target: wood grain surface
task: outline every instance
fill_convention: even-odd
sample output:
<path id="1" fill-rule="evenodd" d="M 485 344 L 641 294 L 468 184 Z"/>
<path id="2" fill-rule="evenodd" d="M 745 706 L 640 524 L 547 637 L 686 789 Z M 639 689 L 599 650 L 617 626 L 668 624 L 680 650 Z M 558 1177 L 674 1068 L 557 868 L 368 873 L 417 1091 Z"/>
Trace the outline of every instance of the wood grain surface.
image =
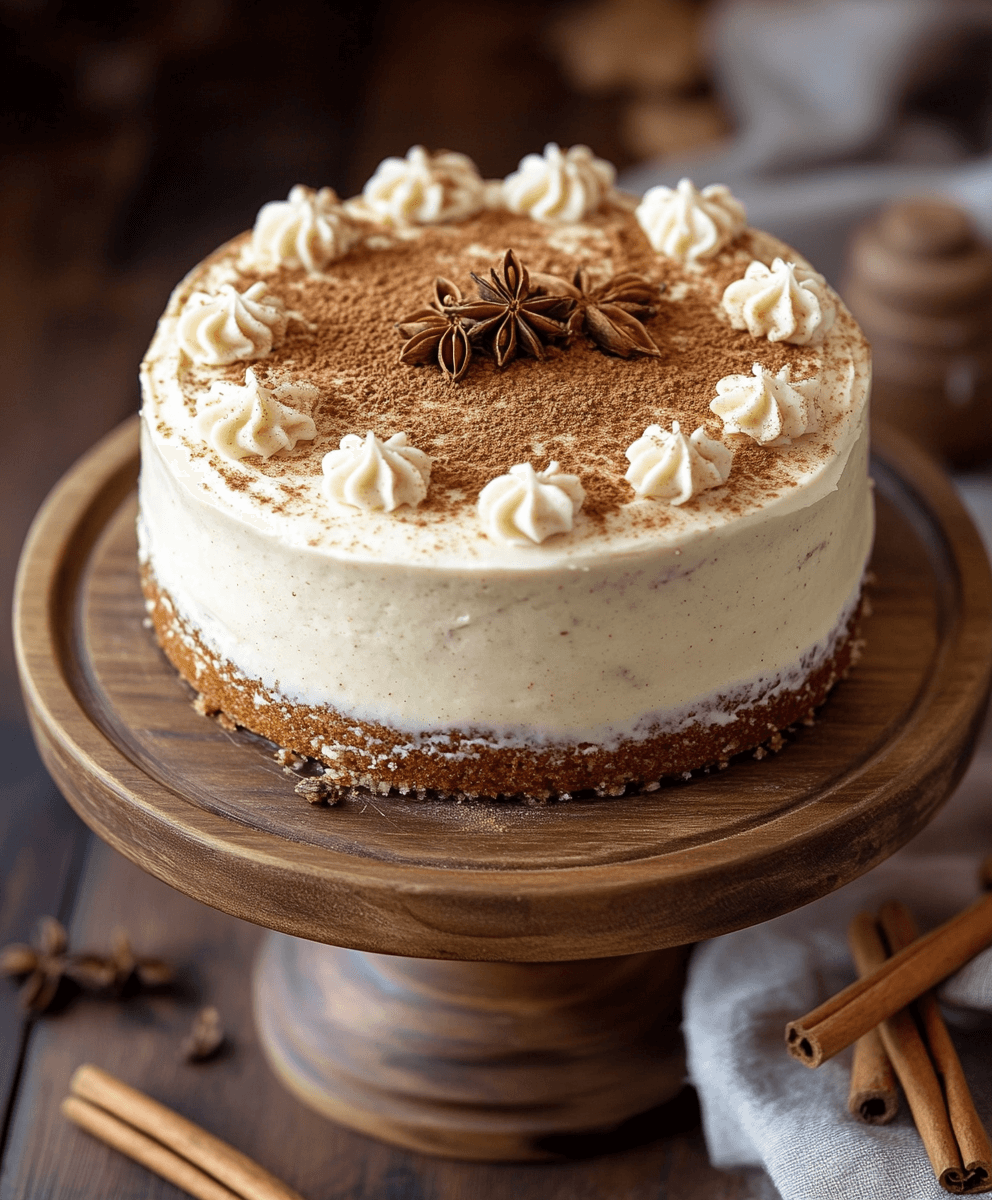
<path id="1" fill-rule="evenodd" d="M 270 934 L 255 971 L 256 1018 L 261 1042 L 276 1073 L 304 1102 L 340 1123 L 411 1149 L 453 1158 L 492 1161 L 541 1160 L 558 1157 L 560 1142 L 607 1134 L 678 1096 L 685 1081 L 685 1059 L 679 1025 L 687 946 L 612 958 L 550 963 L 479 963 L 378 955 Z"/>
<path id="2" fill-rule="evenodd" d="M 992 659 L 992 591 L 985 554 L 970 520 L 938 467 L 893 435 L 881 443 L 874 463 L 879 517 L 867 654 L 850 678 L 838 686 L 814 728 L 799 730 L 777 758 L 736 760 L 729 770 L 670 785 L 651 795 L 529 808 L 510 805 L 422 803 L 382 797 L 317 811 L 298 798 L 265 744 L 245 733 L 229 734 L 199 715 L 143 626 L 134 557 L 133 488 L 137 466 L 136 427 L 128 422 L 81 461 L 39 513 L 21 563 L 16 619 L 19 660 L 34 728 L 46 763 L 74 807 L 98 833 L 154 874 L 209 904 L 283 932 L 369 951 L 479 960 L 548 961 L 634 953 L 714 936 L 800 906 L 868 869 L 915 833 L 937 809 L 962 771 L 987 699 Z"/>

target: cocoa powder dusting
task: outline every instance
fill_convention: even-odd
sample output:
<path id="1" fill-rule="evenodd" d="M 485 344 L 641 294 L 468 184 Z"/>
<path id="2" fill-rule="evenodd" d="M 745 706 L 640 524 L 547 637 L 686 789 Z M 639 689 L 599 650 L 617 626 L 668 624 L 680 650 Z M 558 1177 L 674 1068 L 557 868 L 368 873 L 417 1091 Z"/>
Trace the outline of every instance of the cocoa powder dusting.
<path id="1" fill-rule="evenodd" d="M 322 457 L 347 434 L 371 430 L 384 439 L 400 431 L 434 459 L 430 492 L 420 509 L 437 511 L 474 502 L 485 484 L 521 461 L 542 469 L 552 458 L 580 478 L 588 494 L 583 511 L 595 520 L 615 511 L 634 497 L 623 476 L 629 465 L 623 452 L 649 426 L 678 420 L 687 434 L 702 424 L 711 437 L 722 437 L 722 424 L 709 410 L 718 379 L 731 374 L 750 374 L 755 361 L 775 372 L 790 364 L 794 378 L 805 378 L 820 365 L 815 349 L 754 340 L 746 331 L 732 330 L 718 305 L 725 285 L 742 274 L 755 249 L 746 233 L 701 272 L 656 255 L 630 215 L 613 211 L 598 216 L 595 233 L 584 239 L 506 212 L 487 212 L 462 224 L 423 231 L 417 238 L 393 238 L 389 249 L 358 248 L 317 278 L 292 270 L 264 276 L 243 272 L 242 286 L 262 277 L 272 291 L 316 329 L 294 320 L 274 353 L 251 365 L 262 382 L 274 386 L 291 378 L 316 384 L 322 395 L 313 412 L 319 435 L 312 443 L 299 444 L 293 457 L 258 462 L 258 469 L 270 476 L 320 474 Z M 460 383 L 449 383 L 435 366 L 401 366 L 397 322 L 427 304 L 436 275 L 454 281 L 467 297 L 476 295 L 470 271 L 485 276 L 511 246 L 530 270 L 571 277 L 580 264 L 603 278 L 628 269 L 664 286 L 657 316 L 644 322 L 663 356 L 622 359 L 604 354 L 582 335 L 569 346 L 548 346 L 545 359 L 517 358 L 503 372 L 479 352 Z M 726 439 L 736 452 L 731 479 L 723 493 L 728 504 L 738 506 L 792 484 L 780 450 L 763 448 L 738 434 Z M 649 518 L 654 525 L 666 519 L 659 504 Z M 244 365 L 220 372 L 241 380 Z"/>

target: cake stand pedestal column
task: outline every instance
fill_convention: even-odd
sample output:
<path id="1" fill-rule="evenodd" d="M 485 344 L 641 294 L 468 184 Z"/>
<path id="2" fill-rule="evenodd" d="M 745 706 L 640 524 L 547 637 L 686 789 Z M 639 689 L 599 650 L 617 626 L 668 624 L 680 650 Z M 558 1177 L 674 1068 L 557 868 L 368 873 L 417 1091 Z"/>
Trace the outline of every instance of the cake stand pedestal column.
<path id="1" fill-rule="evenodd" d="M 795 909 L 863 873 L 913 836 L 943 804 L 967 764 L 986 706 L 992 674 L 992 580 L 979 537 L 941 470 L 901 438 L 876 431 L 878 522 L 865 656 L 849 679 L 837 685 L 815 726 L 791 732 L 784 752 L 640 795 L 529 808 L 495 803 L 416 803 L 378 795 L 320 810 L 300 800 L 265 742 L 245 732 L 228 733 L 198 713 L 145 627 L 134 534 L 138 456 L 136 419 L 100 443 L 58 485 L 36 519 L 19 568 L 14 634 L 26 700 L 41 755 L 67 800 L 100 836 L 148 871 L 196 899 L 283 934 L 268 941 L 256 970 L 257 1011 L 263 1042 L 276 1070 L 306 1101 L 337 1120 L 410 1147 L 460 1158 L 546 1158 L 560 1135 L 602 1130 L 669 1097 L 682 1077 L 675 1025 L 685 946 Z"/>
<path id="2" fill-rule="evenodd" d="M 611 958 L 557 963 L 464 963 L 369 954 L 271 934 L 254 969 L 256 1022 L 269 1059 L 280 1078 L 305 1102 L 338 1122 L 418 1151 L 462 1158 L 519 1160 L 548 1157 L 553 1136 L 608 1129 L 675 1096 L 684 1085 L 685 1064 L 678 1024 L 687 947 Z"/>

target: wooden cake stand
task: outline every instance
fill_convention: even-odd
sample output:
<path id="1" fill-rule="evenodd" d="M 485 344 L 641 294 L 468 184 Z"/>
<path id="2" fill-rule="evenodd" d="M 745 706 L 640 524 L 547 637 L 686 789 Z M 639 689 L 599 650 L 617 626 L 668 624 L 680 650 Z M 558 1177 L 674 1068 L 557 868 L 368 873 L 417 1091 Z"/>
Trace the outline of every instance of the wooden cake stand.
<path id="1" fill-rule="evenodd" d="M 274 1069 L 304 1100 L 337 1121 L 410 1148 L 465 1159 L 547 1158 L 562 1135 L 609 1128 L 670 1098 L 682 1087 L 684 1065 L 677 1023 L 687 945 L 795 909 L 863 873 L 908 840 L 931 818 L 964 770 L 983 715 L 992 675 L 992 580 L 979 537 L 942 472 L 893 434 L 878 439 L 873 469 L 879 517 L 866 654 L 849 679 L 838 685 L 814 726 L 790 733 L 784 751 L 640 796 L 530 807 L 493 803 L 443 803 L 376 797 L 321 809 L 300 798 L 263 740 L 200 716 L 146 629 L 135 558 L 137 423 L 132 419 L 92 450 L 55 489 L 37 518 L 21 561 L 15 620 L 20 670 L 40 752 L 70 804 L 98 834 L 146 870 L 209 905 L 274 930 L 256 967 L 256 1011 L 261 1037 Z"/>

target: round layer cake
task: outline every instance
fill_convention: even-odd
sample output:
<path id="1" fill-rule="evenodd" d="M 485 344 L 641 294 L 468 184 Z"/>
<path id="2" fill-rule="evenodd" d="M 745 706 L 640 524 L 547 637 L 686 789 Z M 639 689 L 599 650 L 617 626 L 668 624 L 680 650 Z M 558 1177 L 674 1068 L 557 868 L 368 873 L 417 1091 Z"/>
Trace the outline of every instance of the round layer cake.
<path id="1" fill-rule="evenodd" d="M 746 227 L 742 208 L 725 188 L 653 188 L 641 202 L 614 190 L 612 169 L 585 149 L 548 147 L 504 181 L 483 181 L 464 156 L 415 150 L 381 165 L 361 196 L 349 201 L 301 187 L 262 209 L 255 226 L 200 263 L 173 293 L 142 368 L 143 398 L 139 538 L 146 603 L 164 652 L 201 696 L 201 706 L 323 764 L 328 782 L 385 792 L 537 797 L 624 793 L 780 740 L 777 731 L 808 716 L 850 664 L 874 519 L 867 470 L 868 345 L 847 310 L 809 263 L 774 238 Z"/>

